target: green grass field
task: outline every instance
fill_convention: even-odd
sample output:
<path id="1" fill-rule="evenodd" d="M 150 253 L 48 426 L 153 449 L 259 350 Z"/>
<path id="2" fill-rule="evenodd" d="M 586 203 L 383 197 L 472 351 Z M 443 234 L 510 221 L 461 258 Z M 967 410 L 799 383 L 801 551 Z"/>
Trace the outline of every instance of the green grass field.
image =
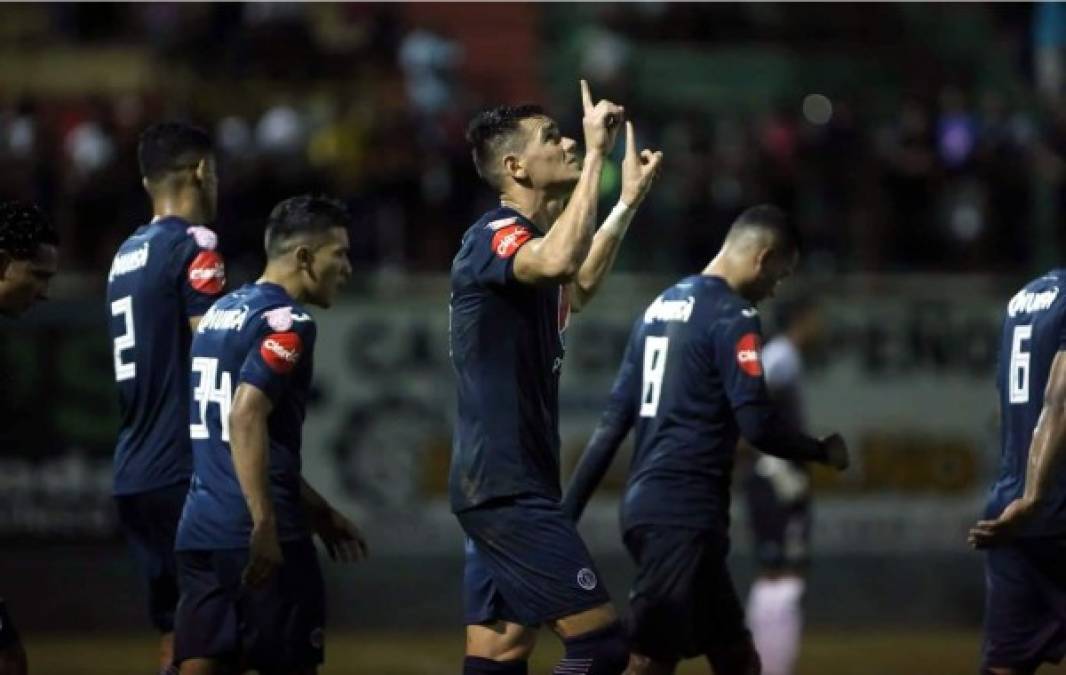
<path id="1" fill-rule="evenodd" d="M 976 632 L 943 630 L 913 631 L 895 629 L 887 631 L 814 631 L 806 636 L 799 675 L 973 675 L 977 672 L 979 636 Z M 321 675 L 456 675 L 461 671 L 462 634 L 436 633 L 420 636 L 366 632 L 346 632 L 327 635 L 327 661 Z M 25 639 L 33 675 L 150 675 L 154 657 L 150 636 L 104 635 L 85 636 L 27 635 Z M 542 638 L 531 668 L 531 675 L 546 675 L 561 652 L 556 640 L 547 632 Z M 682 665 L 678 672 L 683 675 L 709 672 L 703 661 L 691 661 Z M 1041 673 L 1066 673 L 1066 667 L 1043 669 Z"/>

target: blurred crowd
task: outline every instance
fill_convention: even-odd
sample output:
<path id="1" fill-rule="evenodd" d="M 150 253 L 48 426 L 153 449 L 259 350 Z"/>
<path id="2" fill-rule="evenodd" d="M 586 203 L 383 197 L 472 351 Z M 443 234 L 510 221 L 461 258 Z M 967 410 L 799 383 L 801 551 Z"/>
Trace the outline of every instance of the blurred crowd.
<path id="1" fill-rule="evenodd" d="M 495 198 L 474 174 L 462 131 L 472 112 L 505 96 L 506 88 L 471 76 L 473 61 L 484 71 L 477 35 L 455 33 L 456 22 L 420 20 L 413 5 L 311 4 L 56 4 L 0 8 L 12 45 L 26 50 L 119 48 L 148 65 L 146 78 L 120 90 L 72 91 L 0 84 L 0 197 L 31 199 L 42 205 L 62 230 L 67 269 L 105 270 L 119 240 L 150 215 L 136 167 L 136 135 L 152 121 L 180 117 L 213 131 L 221 153 L 219 229 L 224 253 L 237 270 L 257 268 L 263 219 L 275 201 L 311 189 L 337 194 L 350 203 L 357 220 L 352 232 L 356 265 L 416 273 L 446 271 L 464 228 Z M 996 28 L 1014 88 L 990 84 L 968 71 L 940 65 L 901 82 L 783 94 L 758 110 L 662 105 L 633 76 L 642 53 L 679 42 L 691 48 L 776 40 L 799 51 L 816 49 L 807 33 L 763 6 L 641 4 L 577 12 L 567 31 L 557 29 L 569 6 L 556 6 L 525 27 L 536 46 L 514 58 L 542 58 L 544 78 L 558 43 L 580 34 L 584 51 L 571 68 L 592 77 L 595 95 L 616 97 L 637 113 L 640 144 L 664 149 L 666 166 L 619 265 L 634 270 L 673 274 L 703 265 L 735 213 L 756 201 L 774 201 L 794 213 L 805 237 L 808 266 L 827 271 L 902 271 L 1027 272 L 1060 242 L 1056 230 L 1042 231 L 1040 223 L 1065 208 L 1066 107 L 1054 91 L 1041 95 L 1041 79 L 1056 78 L 1055 60 L 1041 61 L 1039 46 L 1062 50 L 1061 18 L 1042 16 L 1040 7 L 1013 11 L 979 5 Z M 576 87 L 543 86 L 554 93 L 545 102 L 572 136 L 580 133 Z M 871 12 L 797 5 L 812 24 L 820 11 L 856 18 Z M 605 178 L 605 209 L 613 198 L 611 174 Z M 863 50 L 861 30 L 844 48 Z M 454 12 L 478 13 L 477 5 L 454 8 Z"/>

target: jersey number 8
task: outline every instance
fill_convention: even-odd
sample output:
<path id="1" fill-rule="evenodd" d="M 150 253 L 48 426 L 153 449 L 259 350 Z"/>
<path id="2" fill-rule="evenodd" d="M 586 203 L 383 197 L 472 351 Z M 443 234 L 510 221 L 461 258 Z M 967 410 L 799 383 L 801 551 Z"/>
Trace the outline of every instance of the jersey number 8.
<path id="1" fill-rule="evenodd" d="M 658 409 L 665 371 L 666 360 L 669 344 L 669 338 L 662 336 L 647 336 L 645 340 L 643 367 L 641 408 L 639 413 L 641 417 L 655 417 Z"/>

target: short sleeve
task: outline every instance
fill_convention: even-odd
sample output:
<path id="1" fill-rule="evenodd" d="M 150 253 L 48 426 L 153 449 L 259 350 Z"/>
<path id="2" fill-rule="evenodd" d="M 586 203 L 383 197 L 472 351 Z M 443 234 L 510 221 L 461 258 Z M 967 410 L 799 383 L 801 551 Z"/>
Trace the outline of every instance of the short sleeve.
<path id="1" fill-rule="evenodd" d="M 762 337 L 761 326 L 757 315 L 745 316 L 743 309 L 736 318 L 718 323 L 715 328 L 715 351 L 717 363 L 727 395 L 734 409 L 753 403 L 767 403 L 769 400 L 766 388 L 762 359 Z"/>
<path id="2" fill-rule="evenodd" d="M 477 282 L 488 285 L 506 285 L 514 280 L 513 271 L 514 259 L 519 249 L 534 237 L 534 232 L 517 218 L 511 217 L 491 222 L 473 231 L 468 245 L 471 247 L 469 254 L 471 267 Z"/>
<path id="3" fill-rule="evenodd" d="M 282 307 L 260 315 L 263 324 L 257 331 L 256 336 L 241 368 L 238 382 L 246 382 L 262 390 L 274 404 L 280 399 L 290 381 L 290 377 L 300 364 L 310 359 L 313 351 L 317 328 L 309 315 L 296 312 L 290 307 Z"/>
<path id="4" fill-rule="evenodd" d="M 206 227 L 194 226 L 187 230 L 188 237 L 178 249 L 179 262 L 178 281 L 187 318 L 202 316 L 223 292 L 226 280 L 225 265 L 222 257 L 215 249 L 217 245 L 217 236 Z"/>

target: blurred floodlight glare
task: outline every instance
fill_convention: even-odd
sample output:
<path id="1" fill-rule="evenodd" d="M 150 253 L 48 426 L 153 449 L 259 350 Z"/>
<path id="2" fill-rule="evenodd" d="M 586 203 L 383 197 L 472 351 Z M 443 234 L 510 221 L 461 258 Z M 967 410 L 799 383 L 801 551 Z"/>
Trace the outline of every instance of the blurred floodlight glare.
<path id="1" fill-rule="evenodd" d="M 831 120 L 833 112 L 831 100 L 822 94 L 809 94 L 804 99 L 802 105 L 802 111 L 805 118 L 808 122 L 817 125 L 822 125 L 827 123 Z"/>

